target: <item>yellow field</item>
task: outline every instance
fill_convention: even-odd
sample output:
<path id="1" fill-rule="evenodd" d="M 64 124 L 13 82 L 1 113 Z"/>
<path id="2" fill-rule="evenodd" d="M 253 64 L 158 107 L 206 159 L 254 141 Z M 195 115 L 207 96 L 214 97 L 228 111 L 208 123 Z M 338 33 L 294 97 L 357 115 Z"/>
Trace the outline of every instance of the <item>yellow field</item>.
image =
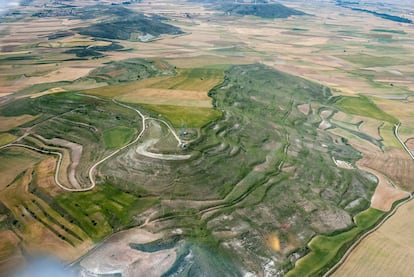
<path id="1" fill-rule="evenodd" d="M 220 83 L 224 80 L 224 73 L 222 69 L 206 68 L 194 68 L 192 69 L 180 69 L 175 77 L 173 76 L 152 85 L 150 86 L 154 88 L 173 89 L 183 90 L 198 91 L 202 91 L 207 92 Z"/>
<path id="2" fill-rule="evenodd" d="M 91 247 L 92 243 L 86 234 L 76 225 L 71 223 L 61 216 L 55 211 L 44 201 L 28 191 L 28 187 L 32 180 L 33 168 L 29 168 L 24 175 L 20 177 L 8 187 L 0 191 L 0 202 L 10 210 L 17 221 L 14 231 L 20 237 L 25 248 L 30 253 L 34 253 L 40 251 L 48 251 L 53 253 L 58 257 L 66 261 L 70 261 L 83 253 L 86 249 Z"/>
<path id="3" fill-rule="evenodd" d="M 36 152 L 22 148 L 8 148 L 1 150 L 0 161 L 0 170 L 1 174 L 0 183 L 0 190 L 4 188 L 12 182 L 16 177 L 18 175 L 28 168 L 32 166 L 36 163 L 47 157 Z"/>
<path id="4" fill-rule="evenodd" d="M 145 88 L 143 89 L 139 89 L 134 92 L 125 94 L 117 98 L 122 101 L 133 103 L 139 103 L 159 105 L 169 105 L 186 106 L 207 107 L 211 107 L 211 100 L 205 91 L 174 90 L 151 88 Z"/>
<path id="5" fill-rule="evenodd" d="M 22 115 L 20 116 L 10 117 L 6 117 L 0 116 L 0 132 L 8 131 L 23 124 L 33 120 L 37 117 L 36 116 L 28 115 Z"/>
<path id="6" fill-rule="evenodd" d="M 68 171 L 69 173 L 69 168 L 71 164 L 72 163 L 71 158 L 70 150 L 66 148 L 61 148 L 47 145 L 42 142 L 38 139 L 31 137 L 24 138 L 32 143 L 33 143 L 38 147 L 44 149 L 50 150 L 51 151 L 60 152 L 62 155 L 62 159 L 60 169 L 58 175 L 59 181 L 65 186 L 71 188 L 72 186 L 71 182 L 69 180 Z M 31 151 L 32 152 L 36 153 L 37 152 Z"/>
<path id="7" fill-rule="evenodd" d="M 411 276 L 414 271 L 414 265 L 412 257 L 414 256 L 414 230 L 412 227 L 414 223 L 414 201 L 410 201 L 399 209 L 395 215 L 390 218 L 387 222 L 376 231 L 365 239 L 360 243 L 341 267 L 332 275 L 336 277 L 347 276 L 361 277 L 370 276 L 382 277 L 395 276 Z"/>
<path id="8" fill-rule="evenodd" d="M 7 144 L 15 140 L 17 137 L 11 134 L 7 133 L 0 133 L 0 146 L 6 145 Z"/>
<path id="9" fill-rule="evenodd" d="M 82 93 L 95 95 L 109 98 L 118 97 L 128 93 L 131 95 L 141 89 L 151 87 L 152 84 L 157 83 L 168 78 L 169 77 L 155 77 L 157 78 L 152 78 L 140 81 L 131 82 L 126 84 L 117 85 L 104 87 L 95 88 L 82 91 Z"/>

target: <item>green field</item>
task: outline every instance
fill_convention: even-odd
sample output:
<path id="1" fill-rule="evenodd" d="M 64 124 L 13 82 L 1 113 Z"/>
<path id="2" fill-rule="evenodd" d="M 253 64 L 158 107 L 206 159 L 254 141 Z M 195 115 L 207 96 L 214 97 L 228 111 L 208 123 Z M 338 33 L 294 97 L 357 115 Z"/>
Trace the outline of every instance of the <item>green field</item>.
<path id="1" fill-rule="evenodd" d="M 405 35 L 408 33 L 402 30 L 385 29 L 371 29 L 371 31 L 376 32 L 380 32 L 387 33 L 398 34 Z"/>
<path id="2" fill-rule="evenodd" d="M 173 126 L 177 128 L 181 127 L 181 124 L 184 123 L 185 127 L 190 128 L 200 128 L 204 126 L 212 121 L 219 119 L 221 116 L 221 112 L 210 108 L 198 107 L 179 106 L 167 105 L 159 105 L 141 104 L 144 108 L 152 111 L 165 117 Z"/>
<path id="3" fill-rule="evenodd" d="M 16 138 L 17 137 L 13 135 L 8 133 L 0 133 L 0 146 L 6 145 L 7 144 L 15 140 Z"/>
<path id="4" fill-rule="evenodd" d="M 79 226 L 96 242 L 108 235 L 113 231 L 123 226 L 127 226 L 132 224 L 131 220 L 132 216 L 138 214 L 159 202 L 156 198 L 139 198 L 133 195 L 126 193 L 107 184 L 101 186 L 93 191 L 77 193 L 66 193 L 56 197 L 57 203 L 79 222 Z"/>
<path id="5" fill-rule="evenodd" d="M 408 64 L 411 62 L 409 61 L 389 56 L 375 56 L 367 54 L 353 54 L 351 55 L 337 55 L 337 57 L 353 63 L 361 65 L 365 67 L 375 67 L 396 66 L 402 64 Z M 388 38 L 383 38 L 381 39 L 385 40 Z"/>
<path id="6" fill-rule="evenodd" d="M 188 69 L 179 69 L 177 75 L 169 78 L 153 85 L 150 87 L 156 88 L 186 90 L 206 91 L 206 92 L 223 81 L 224 77 L 224 72 L 225 66 L 219 66 L 215 67 L 207 67 Z"/>
<path id="7" fill-rule="evenodd" d="M 388 122 L 394 124 L 398 124 L 398 119 L 388 114 L 383 111 L 371 100 L 365 96 L 354 97 L 342 96 L 335 102 L 335 106 L 342 111 L 346 113 L 364 116 Z"/>
<path id="8" fill-rule="evenodd" d="M 356 227 L 355 227 L 348 231 L 330 236 L 320 235 L 312 239 L 308 246 L 311 250 L 311 252 L 303 258 L 298 261 L 293 270 L 290 271 L 286 276 L 290 277 L 295 276 L 319 276 L 326 271 L 338 261 L 346 250 L 356 238 L 375 225 L 380 218 L 384 216 L 385 212 L 371 208 L 358 214 L 355 218 Z"/>
<path id="9" fill-rule="evenodd" d="M 136 130 L 137 129 L 124 126 L 120 126 L 104 131 L 103 135 L 106 148 L 112 149 L 115 148 L 119 148 L 131 141 L 133 139 L 135 132 L 136 134 Z"/>

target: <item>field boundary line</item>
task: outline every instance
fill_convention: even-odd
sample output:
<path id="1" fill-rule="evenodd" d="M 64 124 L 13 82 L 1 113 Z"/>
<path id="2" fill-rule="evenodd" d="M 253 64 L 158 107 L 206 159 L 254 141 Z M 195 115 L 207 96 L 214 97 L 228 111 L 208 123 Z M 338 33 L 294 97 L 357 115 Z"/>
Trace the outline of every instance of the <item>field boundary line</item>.
<path id="1" fill-rule="evenodd" d="M 338 263 L 333 266 L 330 270 L 323 275 L 323 277 L 327 277 L 331 275 L 347 260 L 351 253 L 362 241 L 364 239 L 379 229 L 389 218 L 395 214 L 400 207 L 413 199 L 413 195 L 409 193 L 409 195 L 408 199 L 407 199 L 395 206 L 393 210 L 379 223 L 375 225 L 375 227 L 363 234 L 346 252 Z"/>
<path id="2" fill-rule="evenodd" d="M 59 178 L 59 173 L 63 156 L 60 152 L 40 149 L 35 147 L 23 144 L 17 143 L 11 143 L 1 147 L 0 150 L 9 147 L 20 147 L 32 150 L 40 153 L 57 155 L 59 157 L 58 160 L 54 176 L 55 183 L 62 189 L 67 191 L 74 192 L 81 192 L 89 190 L 93 188 L 69 188 L 60 183 Z"/>
<path id="3" fill-rule="evenodd" d="M 398 131 L 398 130 L 401 125 L 400 121 L 398 124 L 394 125 L 394 134 L 395 136 L 398 140 L 409 155 L 414 161 L 414 154 L 412 153 L 401 139 L 399 136 Z"/>
<path id="4" fill-rule="evenodd" d="M 410 196 L 406 200 L 396 205 L 392 211 L 390 211 L 388 215 L 381 221 L 377 224 L 370 230 L 363 234 L 358 240 L 354 242 L 337 263 L 327 272 L 322 276 L 325 277 L 332 275 L 346 260 L 347 260 L 351 253 L 362 241 L 364 239 L 377 230 L 392 216 L 396 213 L 399 208 L 413 199 L 413 193 L 405 192 Z M 402 145 L 405 150 L 414 161 L 414 156 L 399 136 L 398 130 L 401 124 L 400 122 L 394 125 L 394 134 L 397 139 Z"/>

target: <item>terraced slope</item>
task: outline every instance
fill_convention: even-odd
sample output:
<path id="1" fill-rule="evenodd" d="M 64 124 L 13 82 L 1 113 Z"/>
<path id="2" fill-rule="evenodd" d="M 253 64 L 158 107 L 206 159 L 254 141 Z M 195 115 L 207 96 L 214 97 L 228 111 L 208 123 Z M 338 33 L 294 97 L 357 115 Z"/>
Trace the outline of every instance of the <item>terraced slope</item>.
<path id="1" fill-rule="evenodd" d="M 352 216 L 368 207 L 375 184 L 368 174 L 355 169 L 344 169 L 337 167 L 331 157 L 353 163 L 360 157 L 357 151 L 340 141 L 334 141 L 329 134 L 317 128 L 321 121 L 317 111 L 328 106 L 329 88 L 256 64 L 245 66 L 236 66 L 226 71 L 224 83 L 210 91 L 214 107 L 223 111 L 223 117 L 202 129 L 202 136 L 181 152 L 191 155 L 191 159 L 181 160 L 157 159 L 142 155 L 133 147 L 118 156 L 104 165 L 101 171 L 116 184 L 121 184 L 124 189 L 144 189 L 160 196 L 163 200 L 158 213 L 150 218 L 162 221 L 157 224 L 156 231 L 179 227 L 187 240 L 196 241 L 198 245 L 208 245 L 220 254 L 231 249 L 231 256 L 243 269 L 254 272 L 284 272 L 298 256 L 303 255 L 305 243 L 316 233 L 328 233 L 353 226 Z M 312 110 L 306 115 L 297 108 L 304 104 L 311 104 Z M 182 266 L 196 267 L 177 259 Z M 216 273 L 197 264 L 212 275 Z M 151 139 L 151 135 L 143 138 L 144 142 Z"/>

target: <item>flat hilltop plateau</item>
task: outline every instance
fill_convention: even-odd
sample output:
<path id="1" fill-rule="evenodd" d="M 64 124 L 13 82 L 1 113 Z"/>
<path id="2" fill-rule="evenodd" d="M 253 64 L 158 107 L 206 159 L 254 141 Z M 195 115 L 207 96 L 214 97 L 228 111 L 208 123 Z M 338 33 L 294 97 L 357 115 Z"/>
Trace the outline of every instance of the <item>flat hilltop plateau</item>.
<path id="1" fill-rule="evenodd" d="M 413 234 L 408 227 L 414 187 L 414 30 L 407 4 L 333 1 L 145 1 L 47 1 L 33 0 L 6 7 L 0 17 L 0 275 L 9 276 L 37 256 L 51 256 L 62 262 L 76 276 L 192 276 L 366 276 L 382 273 L 410 276 L 413 257 L 409 242 Z"/>

